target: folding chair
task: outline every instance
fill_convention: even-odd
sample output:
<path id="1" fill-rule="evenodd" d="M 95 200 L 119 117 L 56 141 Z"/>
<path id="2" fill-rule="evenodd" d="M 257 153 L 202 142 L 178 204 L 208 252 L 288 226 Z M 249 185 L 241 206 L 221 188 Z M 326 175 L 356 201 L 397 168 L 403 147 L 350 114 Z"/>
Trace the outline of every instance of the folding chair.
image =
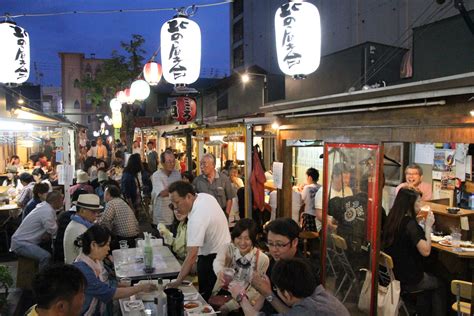
<path id="1" fill-rule="evenodd" d="M 464 315 L 470 315 L 471 309 L 471 303 L 467 302 L 461 301 L 461 298 L 470 300 L 472 296 L 472 292 L 473 284 L 472 282 L 463 281 L 459 280 L 453 280 L 451 283 L 451 290 L 452 294 L 456 295 L 456 302 L 452 304 L 452 309 L 457 312 L 457 316 Z"/>
<path id="2" fill-rule="evenodd" d="M 396 280 L 393 272 L 393 268 L 394 266 L 392 258 L 387 254 L 381 251 L 379 259 L 379 264 L 385 269 L 379 269 L 379 282 L 384 286 L 388 285 L 392 281 Z M 409 312 L 401 296 L 400 297 L 399 302 L 397 308 L 398 311 L 401 307 L 403 309 L 407 316 L 410 316 Z"/>
<path id="3" fill-rule="evenodd" d="M 344 303 L 355 284 L 358 287 L 358 279 L 353 269 L 351 264 L 346 256 L 347 244 L 344 238 L 336 234 L 331 234 L 334 246 L 334 259 L 338 261 L 342 268 L 344 273 L 344 275 L 335 293 L 336 297 L 341 290 L 343 285 L 347 279 L 350 281 L 350 285 L 345 294 L 341 302 Z"/>

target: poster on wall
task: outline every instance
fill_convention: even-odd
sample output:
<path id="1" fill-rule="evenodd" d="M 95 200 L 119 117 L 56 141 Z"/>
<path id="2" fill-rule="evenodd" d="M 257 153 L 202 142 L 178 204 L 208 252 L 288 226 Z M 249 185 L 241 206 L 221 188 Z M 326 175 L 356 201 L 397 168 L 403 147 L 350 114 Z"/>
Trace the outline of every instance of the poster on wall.
<path id="1" fill-rule="evenodd" d="M 455 150 L 437 149 L 434 150 L 433 165 L 433 171 L 452 171 L 455 165 Z"/>
<path id="2" fill-rule="evenodd" d="M 274 183 L 275 187 L 279 189 L 282 189 L 283 179 L 283 163 L 279 162 L 273 162 L 272 170 Z"/>
<path id="3" fill-rule="evenodd" d="M 434 156 L 434 144 L 432 143 L 417 143 L 415 146 L 415 163 L 422 164 L 430 164 L 430 166 L 433 162 Z"/>

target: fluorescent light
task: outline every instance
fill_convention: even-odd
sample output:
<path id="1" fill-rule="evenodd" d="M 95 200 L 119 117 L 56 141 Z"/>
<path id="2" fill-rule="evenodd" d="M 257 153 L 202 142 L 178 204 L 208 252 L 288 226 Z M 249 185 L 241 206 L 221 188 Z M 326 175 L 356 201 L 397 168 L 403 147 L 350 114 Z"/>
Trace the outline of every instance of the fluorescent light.
<path id="1" fill-rule="evenodd" d="M 29 123 L 23 123 L 11 121 L 0 121 L 0 130 L 15 131 L 32 131 L 33 129 L 33 125 Z"/>

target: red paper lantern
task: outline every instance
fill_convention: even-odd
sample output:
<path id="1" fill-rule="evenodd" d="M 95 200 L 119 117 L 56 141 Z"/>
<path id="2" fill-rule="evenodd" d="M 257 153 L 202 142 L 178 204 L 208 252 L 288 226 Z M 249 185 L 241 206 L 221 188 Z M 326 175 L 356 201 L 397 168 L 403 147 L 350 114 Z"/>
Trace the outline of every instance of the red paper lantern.
<path id="1" fill-rule="evenodd" d="M 130 88 L 128 88 L 124 90 L 125 98 L 127 104 L 133 104 L 135 100 L 134 99 L 132 95 L 131 94 Z"/>
<path id="2" fill-rule="evenodd" d="M 161 79 L 162 75 L 162 66 L 159 64 L 155 62 L 150 62 L 144 65 L 143 71 L 144 77 L 150 86 L 154 86 L 158 84 Z"/>
<path id="3" fill-rule="evenodd" d="M 171 114 L 173 119 L 177 120 L 181 124 L 185 124 L 195 119 L 196 115 L 196 111 L 197 107 L 195 99 L 188 97 L 179 97 L 172 101 Z"/>

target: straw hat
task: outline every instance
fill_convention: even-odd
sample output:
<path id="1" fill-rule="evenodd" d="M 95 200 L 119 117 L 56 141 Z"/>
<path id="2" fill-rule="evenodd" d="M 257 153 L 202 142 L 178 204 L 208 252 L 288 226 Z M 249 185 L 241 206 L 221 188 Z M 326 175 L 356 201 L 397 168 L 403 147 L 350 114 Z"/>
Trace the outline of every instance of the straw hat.
<path id="1" fill-rule="evenodd" d="M 100 205 L 100 197 L 95 194 L 82 194 L 77 198 L 79 199 L 72 204 L 76 205 L 76 209 L 83 208 L 91 210 L 102 210 L 103 208 L 104 207 Z"/>
<path id="2" fill-rule="evenodd" d="M 89 181 L 89 177 L 87 173 L 85 171 L 81 170 L 77 170 L 76 175 L 76 183 L 87 183 Z"/>

